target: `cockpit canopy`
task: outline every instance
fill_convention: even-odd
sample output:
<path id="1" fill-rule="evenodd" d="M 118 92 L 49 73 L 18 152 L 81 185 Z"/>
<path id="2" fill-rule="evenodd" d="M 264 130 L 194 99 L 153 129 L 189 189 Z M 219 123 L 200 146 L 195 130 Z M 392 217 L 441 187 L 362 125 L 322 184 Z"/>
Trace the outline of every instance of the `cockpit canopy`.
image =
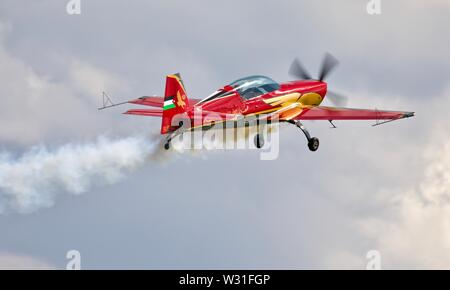
<path id="1" fill-rule="evenodd" d="M 264 94 L 274 91 L 280 88 L 279 84 L 270 78 L 265 76 L 258 75 L 256 76 L 251 76 L 240 79 L 233 82 L 229 85 L 232 87 L 245 99 L 250 99 L 258 96 Z"/>
<path id="2" fill-rule="evenodd" d="M 267 93 L 277 90 L 281 87 L 279 84 L 273 80 L 265 76 L 258 75 L 242 78 L 237 80 L 228 85 L 228 86 L 233 88 L 233 91 L 237 91 L 241 97 L 247 100 L 258 96 Z M 205 102 L 210 101 L 214 99 L 230 95 L 230 92 L 226 90 L 219 90 L 214 93 L 203 100 L 196 104 L 201 104 Z"/>

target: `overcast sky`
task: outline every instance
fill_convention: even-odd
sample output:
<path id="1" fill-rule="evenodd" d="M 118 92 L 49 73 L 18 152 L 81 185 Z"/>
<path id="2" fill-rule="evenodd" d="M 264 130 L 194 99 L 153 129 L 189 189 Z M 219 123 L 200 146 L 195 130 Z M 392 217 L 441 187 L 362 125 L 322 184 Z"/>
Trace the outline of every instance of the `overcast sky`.
<path id="1" fill-rule="evenodd" d="M 124 108 L 98 112 L 101 93 L 105 89 L 118 102 L 148 94 L 163 94 L 165 75 L 180 71 L 190 98 L 202 98 L 226 83 L 250 74 L 268 75 L 279 81 L 290 80 L 287 72 L 293 57 L 299 57 L 313 74 L 317 74 L 322 55 L 328 50 L 340 60 L 340 65 L 329 78 L 329 87 L 350 96 L 349 106 L 414 111 L 417 117 L 372 128 L 370 122 L 336 122 L 338 129 L 331 130 L 327 122 L 305 122 L 311 133 L 321 139 L 321 147 L 317 153 L 308 152 L 303 135 L 294 127 L 282 126 L 280 156 L 275 161 L 261 161 L 257 151 L 204 152 L 200 154 L 169 154 L 164 162 L 151 159 L 114 185 L 95 185 L 82 194 L 74 195 L 57 192 L 56 204 L 28 214 L 6 211 L 0 215 L 0 268 L 65 268 L 67 250 L 76 249 L 82 254 L 82 268 L 143 268 L 147 269 L 236 268 L 333 268 L 365 269 L 367 251 L 374 249 L 381 253 L 383 268 L 450 268 L 450 123 L 447 115 L 450 104 L 450 22 L 450 3 L 445 0 L 420 1 L 382 0 L 382 15 L 373 16 L 366 12 L 367 1 L 155 1 L 81 0 L 81 15 L 67 15 L 65 0 L 26 1 L 0 0 L 0 151 L 17 157 L 37 145 L 45 145 L 51 150 L 65 144 L 93 143 L 99 135 L 118 138 L 159 133 L 160 119 L 120 115 Z M 0 212 L 5 207 L 8 191 L 0 193 Z"/>

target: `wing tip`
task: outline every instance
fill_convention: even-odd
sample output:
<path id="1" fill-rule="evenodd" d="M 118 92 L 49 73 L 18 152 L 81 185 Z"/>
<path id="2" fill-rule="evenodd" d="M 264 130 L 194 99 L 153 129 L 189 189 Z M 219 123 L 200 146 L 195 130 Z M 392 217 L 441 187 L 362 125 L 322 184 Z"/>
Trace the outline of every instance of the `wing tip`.
<path id="1" fill-rule="evenodd" d="M 415 116 L 415 112 L 406 112 L 405 114 L 404 112 L 403 118 L 407 118 L 414 117 Z"/>

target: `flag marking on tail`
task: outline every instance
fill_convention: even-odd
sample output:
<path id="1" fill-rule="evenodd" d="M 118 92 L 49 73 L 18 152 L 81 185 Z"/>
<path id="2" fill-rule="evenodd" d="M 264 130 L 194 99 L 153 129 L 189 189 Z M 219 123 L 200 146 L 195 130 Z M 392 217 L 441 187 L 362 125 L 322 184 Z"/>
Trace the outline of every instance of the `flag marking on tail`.
<path id="1" fill-rule="evenodd" d="M 176 107 L 174 101 L 174 97 L 172 96 L 170 96 L 165 98 L 163 106 L 163 110 L 165 110 L 172 109 Z"/>

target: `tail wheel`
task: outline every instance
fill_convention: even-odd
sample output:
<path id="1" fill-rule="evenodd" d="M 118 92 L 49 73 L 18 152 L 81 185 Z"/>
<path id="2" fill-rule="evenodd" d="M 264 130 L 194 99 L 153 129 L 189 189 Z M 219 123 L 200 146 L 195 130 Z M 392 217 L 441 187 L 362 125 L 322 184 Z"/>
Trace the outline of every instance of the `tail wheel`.
<path id="1" fill-rule="evenodd" d="M 167 150 L 171 149 L 170 148 L 170 142 L 166 142 L 164 145 L 164 149 Z"/>
<path id="2" fill-rule="evenodd" d="M 315 137 L 312 137 L 308 142 L 308 148 L 312 151 L 314 152 L 318 150 L 319 146 L 320 142 L 319 144 L 319 139 Z"/>
<path id="3" fill-rule="evenodd" d="M 264 139 L 262 135 L 260 134 L 256 134 L 254 138 L 254 142 L 255 146 L 259 149 L 263 147 L 264 145 Z"/>

